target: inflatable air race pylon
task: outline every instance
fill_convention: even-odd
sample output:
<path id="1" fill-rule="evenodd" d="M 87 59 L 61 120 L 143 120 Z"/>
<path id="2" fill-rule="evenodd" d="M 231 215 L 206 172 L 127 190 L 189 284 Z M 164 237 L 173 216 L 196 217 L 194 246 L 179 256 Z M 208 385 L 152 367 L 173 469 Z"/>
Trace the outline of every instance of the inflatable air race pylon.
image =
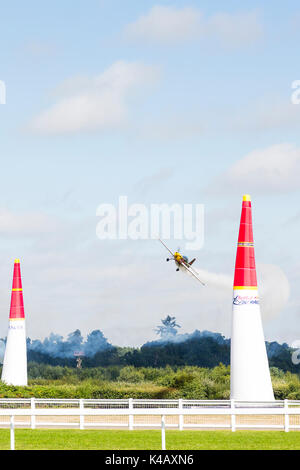
<path id="1" fill-rule="evenodd" d="M 8 331 L 4 359 L 1 380 L 6 384 L 18 386 L 27 386 L 27 355 L 26 342 L 25 319 L 23 299 L 22 283 L 21 278 L 20 263 L 19 259 L 16 259 L 14 265 L 13 282 L 12 289 Z"/>
<path id="2" fill-rule="evenodd" d="M 251 199 L 249 195 L 244 195 L 243 199 L 236 258 L 233 292 L 232 326 L 231 335 L 231 399 L 243 401 L 272 401 L 274 398 L 271 380 L 262 324 L 258 292 L 253 239 Z"/>

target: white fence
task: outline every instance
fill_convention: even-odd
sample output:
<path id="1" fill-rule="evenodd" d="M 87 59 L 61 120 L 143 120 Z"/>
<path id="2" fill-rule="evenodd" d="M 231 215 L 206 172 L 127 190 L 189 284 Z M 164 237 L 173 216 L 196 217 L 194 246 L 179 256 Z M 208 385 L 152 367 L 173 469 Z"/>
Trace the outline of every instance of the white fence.
<path id="1" fill-rule="evenodd" d="M 11 448 L 14 449 L 14 430 L 16 426 L 34 429 L 38 427 L 73 427 L 81 429 L 85 429 L 93 427 L 104 428 L 124 427 L 131 430 L 141 427 L 146 428 L 160 428 L 162 433 L 162 449 L 165 449 L 165 427 L 183 429 L 199 428 L 230 429 L 234 432 L 237 429 L 281 429 L 287 432 L 293 429 L 300 429 L 300 401 L 280 400 L 269 402 L 242 402 L 231 400 L 139 400 L 133 399 L 113 400 L 39 399 L 33 398 L 31 399 L 0 399 L 0 427 L 10 426 L 11 434 Z"/>

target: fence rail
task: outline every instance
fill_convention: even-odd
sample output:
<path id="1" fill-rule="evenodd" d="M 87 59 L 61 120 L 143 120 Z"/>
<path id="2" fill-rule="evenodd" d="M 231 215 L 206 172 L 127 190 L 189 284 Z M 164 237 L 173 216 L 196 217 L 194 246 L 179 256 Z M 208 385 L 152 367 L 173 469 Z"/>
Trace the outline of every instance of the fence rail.
<path id="1" fill-rule="evenodd" d="M 126 427 L 130 430 L 141 427 L 146 428 L 160 428 L 162 433 L 162 448 L 165 449 L 165 428 L 176 428 L 180 430 L 195 428 L 227 428 L 234 432 L 238 429 L 260 428 L 269 429 L 281 429 L 287 432 L 293 429 L 300 429 L 300 400 L 278 400 L 270 402 L 244 402 L 232 400 L 151 400 L 125 399 L 121 400 L 89 399 L 46 399 L 32 398 L 30 399 L 0 399 L 0 426 L 5 427 L 9 426 L 11 433 L 11 448 L 14 449 L 14 431 L 16 426 L 34 429 L 38 427 L 72 427 L 83 429 L 94 427 L 103 428 Z"/>

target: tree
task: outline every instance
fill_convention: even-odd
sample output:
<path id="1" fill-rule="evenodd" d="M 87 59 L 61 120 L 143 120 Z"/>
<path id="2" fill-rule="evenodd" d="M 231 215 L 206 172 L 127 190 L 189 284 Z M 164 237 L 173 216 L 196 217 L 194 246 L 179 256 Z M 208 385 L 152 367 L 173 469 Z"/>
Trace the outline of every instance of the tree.
<path id="1" fill-rule="evenodd" d="M 93 356 L 99 351 L 102 351 L 106 349 L 111 348 L 111 346 L 100 330 L 94 330 L 89 334 L 88 334 L 86 342 L 84 344 L 84 351 L 85 355 L 92 357 Z"/>
<path id="2" fill-rule="evenodd" d="M 161 320 L 163 326 L 158 326 L 155 330 L 157 334 L 161 336 L 161 339 L 165 340 L 173 337 L 176 336 L 177 332 L 177 328 L 181 328 L 181 326 L 176 323 L 176 318 L 169 315 L 168 314 L 166 318 Z"/>
<path id="3" fill-rule="evenodd" d="M 69 350 L 70 350 L 70 355 L 74 354 L 75 351 L 80 351 L 82 347 L 83 339 L 83 338 L 79 329 L 76 330 L 68 335 L 66 345 L 67 345 Z"/>

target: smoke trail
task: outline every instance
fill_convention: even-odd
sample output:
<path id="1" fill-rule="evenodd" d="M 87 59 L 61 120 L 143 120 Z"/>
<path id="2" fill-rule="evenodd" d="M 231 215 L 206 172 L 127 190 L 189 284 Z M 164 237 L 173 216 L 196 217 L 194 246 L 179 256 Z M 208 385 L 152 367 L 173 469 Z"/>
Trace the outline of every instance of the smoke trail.
<path id="1" fill-rule="evenodd" d="M 0 342 L 0 363 L 3 363 L 5 351 L 5 344 L 4 340 L 1 339 Z"/>
<path id="2" fill-rule="evenodd" d="M 265 319 L 269 320 L 279 315 L 286 305 L 288 301 L 290 293 L 290 287 L 289 282 L 285 274 L 279 266 L 270 264 L 257 264 L 258 287 L 261 306 L 262 314 Z M 207 287 L 227 289 L 229 296 L 233 286 L 233 277 L 225 274 L 221 274 L 197 269 L 196 271 Z"/>
<path id="3" fill-rule="evenodd" d="M 290 287 L 289 282 L 285 274 L 279 266 L 268 264 L 259 264 L 257 268 L 258 282 L 262 314 L 265 319 L 269 320 L 279 315 L 286 305 L 288 301 L 290 293 Z"/>
<path id="4" fill-rule="evenodd" d="M 233 278 L 225 274 L 221 274 L 208 271 L 199 269 L 192 268 L 198 273 L 200 279 L 205 283 L 207 287 L 213 287 L 224 288 L 230 290 L 232 290 L 232 286 L 233 284 L 232 279 Z M 192 277 L 192 274 L 187 271 L 183 268 L 180 269 L 188 275 Z"/>

